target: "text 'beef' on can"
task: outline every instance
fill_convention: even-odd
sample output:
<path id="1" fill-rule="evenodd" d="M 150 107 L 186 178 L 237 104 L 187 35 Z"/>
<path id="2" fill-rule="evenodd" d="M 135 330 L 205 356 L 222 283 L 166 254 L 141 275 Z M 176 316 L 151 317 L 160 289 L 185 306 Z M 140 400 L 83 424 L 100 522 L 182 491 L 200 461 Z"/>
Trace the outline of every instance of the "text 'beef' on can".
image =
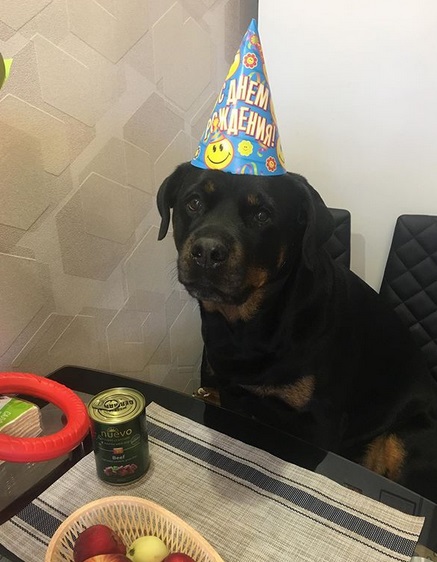
<path id="1" fill-rule="evenodd" d="M 130 388 L 120 387 L 106 390 L 94 396 L 88 405 L 88 410 L 91 421 L 94 451 L 98 478 L 111 484 L 125 484 L 135 481 L 144 475 L 148 468 L 150 460 L 145 408 L 145 399 L 142 393 Z"/>

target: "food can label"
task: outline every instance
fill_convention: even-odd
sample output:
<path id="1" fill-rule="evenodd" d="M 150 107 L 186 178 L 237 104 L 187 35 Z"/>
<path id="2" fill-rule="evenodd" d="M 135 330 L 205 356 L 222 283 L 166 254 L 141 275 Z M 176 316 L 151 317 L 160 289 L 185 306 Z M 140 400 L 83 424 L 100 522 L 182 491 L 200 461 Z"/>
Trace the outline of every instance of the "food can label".
<path id="1" fill-rule="evenodd" d="M 137 405 L 138 397 L 136 391 L 127 392 L 130 389 L 114 389 L 114 394 L 107 390 L 104 396 L 98 395 L 91 401 L 88 407 L 92 424 L 93 442 L 98 477 L 109 484 L 126 484 L 136 480 L 145 474 L 149 465 L 149 449 L 145 410 L 145 401 Z M 131 407 L 133 402 L 135 407 Z"/>

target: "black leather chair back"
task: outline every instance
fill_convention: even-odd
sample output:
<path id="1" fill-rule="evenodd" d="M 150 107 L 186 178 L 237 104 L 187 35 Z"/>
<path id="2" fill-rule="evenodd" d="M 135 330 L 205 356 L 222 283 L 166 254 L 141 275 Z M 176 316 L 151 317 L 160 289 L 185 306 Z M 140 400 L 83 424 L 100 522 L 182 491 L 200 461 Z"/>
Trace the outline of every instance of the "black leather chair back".
<path id="1" fill-rule="evenodd" d="M 402 215 L 397 220 L 379 294 L 393 307 L 410 331 L 417 344 L 425 355 L 428 364 L 433 376 L 437 381 L 437 216 L 423 215 Z"/>
<path id="2" fill-rule="evenodd" d="M 326 247 L 333 259 L 349 268 L 350 267 L 351 241 L 351 216 L 349 211 L 344 209 L 330 208 L 330 211 L 334 219 L 335 227 L 333 234 L 326 244 Z"/>

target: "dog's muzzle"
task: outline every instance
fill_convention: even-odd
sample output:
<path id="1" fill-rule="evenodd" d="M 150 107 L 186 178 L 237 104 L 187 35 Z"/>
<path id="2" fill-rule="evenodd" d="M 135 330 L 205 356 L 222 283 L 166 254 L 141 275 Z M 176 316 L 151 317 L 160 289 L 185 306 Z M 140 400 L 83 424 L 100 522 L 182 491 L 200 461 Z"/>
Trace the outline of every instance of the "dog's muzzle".
<path id="1" fill-rule="evenodd" d="M 231 236 L 206 232 L 202 232 L 191 236 L 179 251 L 178 266 L 178 278 L 192 296 L 198 299 L 231 304 L 239 304 L 247 298 L 247 293 L 245 277 L 246 268 L 244 262 L 242 248 Z"/>

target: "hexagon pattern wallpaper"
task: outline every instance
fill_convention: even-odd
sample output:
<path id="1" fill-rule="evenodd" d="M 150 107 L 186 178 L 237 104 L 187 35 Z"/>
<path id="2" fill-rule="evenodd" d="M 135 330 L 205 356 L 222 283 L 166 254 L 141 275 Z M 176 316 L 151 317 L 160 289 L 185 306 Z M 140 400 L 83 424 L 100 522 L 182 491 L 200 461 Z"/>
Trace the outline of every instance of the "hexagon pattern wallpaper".
<path id="1" fill-rule="evenodd" d="M 0 5 L 0 53 L 13 60 L 10 76 L 0 93 L 0 369 L 46 374 L 64 365 L 77 365 L 124 374 L 191 393 L 198 383 L 202 349 L 198 304 L 178 285 L 172 236 L 156 241 L 160 219 L 154 198 L 163 179 L 181 162 L 191 158 L 233 57 L 252 17 L 258 16 L 256 0 L 1 0 Z"/>

